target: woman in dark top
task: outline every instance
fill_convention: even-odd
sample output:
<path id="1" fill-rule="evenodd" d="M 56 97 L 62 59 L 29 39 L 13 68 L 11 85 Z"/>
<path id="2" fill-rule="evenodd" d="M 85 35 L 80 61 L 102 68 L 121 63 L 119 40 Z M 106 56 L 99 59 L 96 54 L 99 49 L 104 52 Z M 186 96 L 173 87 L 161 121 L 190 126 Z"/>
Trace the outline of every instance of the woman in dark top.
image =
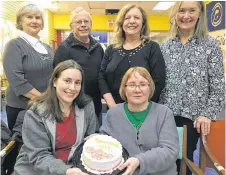
<path id="1" fill-rule="evenodd" d="M 16 25 L 17 29 L 21 30 L 21 35 L 18 37 L 10 41 L 6 46 L 3 56 L 3 64 L 5 73 L 9 84 L 7 88 L 6 95 L 6 102 L 7 100 L 6 109 L 7 117 L 9 129 L 12 131 L 15 124 L 18 113 L 22 110 L 27 109 L 27 102 L 32 98 L 40 96 L 42 92 L 46 90 L 48 83 L 49 77 L 52 72 L 53 52 L 51 48 L 47 45 L 41 42 L 38 33 L 44 28 L 43 14 L 42 10 L 38 6 L 34 4 L 30 4 L 24 3 L 19 9 L 17 13 L 16 20 Z"/>
<path id="2" fill-rule="evenodd" d="M 116 22 L 116 29 L 115 27 L 116 35 L 115 40 L 113 45 L 111 45 L 106 49 L 104 57 L 102 61 L 99 76 L 99 86 L 101 93 L 107 104 L 109 108 L 114 107 L 116 103 L 123 102 L 119 94 L 119 89 L 122 77 L 127 70 L 131 67 L 138 66 L 145 67 L 149 72 L 153 78 L 156 88 L 152 101 L 157 102 L 161 92 L 164 87 L 165 81 L 165 66 L 162 54 L 158 44 L 150 39 L 149 35 L 150 31 L 147 20 L 147 16 L 145 12 L 142 8 L 135 5 L 127 5 L 121 9 L 117 17 Z"/>

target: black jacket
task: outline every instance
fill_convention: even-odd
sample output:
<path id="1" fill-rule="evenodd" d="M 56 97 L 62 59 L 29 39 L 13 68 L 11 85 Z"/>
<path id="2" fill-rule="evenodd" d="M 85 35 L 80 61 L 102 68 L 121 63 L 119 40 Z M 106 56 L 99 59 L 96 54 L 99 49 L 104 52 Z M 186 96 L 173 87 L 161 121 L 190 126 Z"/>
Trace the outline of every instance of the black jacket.
<path id="1" fill-rule="evenodd" d="M 120 103 L 123 102 L 119 94 L 119 89 L 122 78 L 126 71 L 131 67 L 140 66 L 146 68 L 149 72 L 152 77 L 155 84 L 155 91 L 154 95 L 151 100 L 157 103 L 161 92 L 165 85 L 165 63 L 159 46 L 155 41 L 150 41 L 141 45 L 134 49 L 130 50 L 125 50 L 122 48 L 115 48 L 111 45 L 106 49 L 104 57 L 102 61 L 99 76 L 99 87 L 102 95 L 107 93 L 111 93 L 116 103 Z"/>
<path id="2" fill-rule="evenodd" d="M 94 102 L 96 115 L 99 115 L 101 111 L 102 104 L 101 103 L 101 97 L 100 92 L 98 86 L 98 76 L 100 68 L 100 66 L 103 56 L 104 52 L 102 47 L 95 39 L 90 36 L 90 48 L 88 49 L 79 41 L 74 37 L 73 33 L 70 33 L 70 34 L 67 39 L 60 44 L 55 53 L 53 64 L 53 68 L 54 67 L 59 63 L 66 60 L 71 59 L 72 59 L 82 66 L 85 76 L 85 93 L 92 97 Z"/>

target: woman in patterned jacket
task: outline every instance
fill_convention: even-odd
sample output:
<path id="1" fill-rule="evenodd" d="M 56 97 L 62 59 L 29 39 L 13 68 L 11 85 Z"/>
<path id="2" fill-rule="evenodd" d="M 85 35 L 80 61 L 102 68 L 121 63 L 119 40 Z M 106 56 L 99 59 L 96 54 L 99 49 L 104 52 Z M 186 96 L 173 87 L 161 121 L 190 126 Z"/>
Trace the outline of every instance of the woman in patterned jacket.
<path id="1" fill-rule="evenodd" d="M 175 3 L 170 16 L 171 30 L 172 37 L 160 46 L 165 60 L 166 68 L 166 85 L 160 97 L 160 102 L 169 107 L 174 113 L 176 124 L 178 126 L 188 125 L 188 137 L 187 154 L 189 159 L 193 161 L 193 155 L 200 132 L 204 135 L 209 134 L 211 121 L 216 119 L 217 113 L 221 111 L 224 104 L 224 75 L 222 55 L 218 42 L 213 38 L 207 35 L 206 15 L 204 2 L 190 2 L 179 2 Z"/>

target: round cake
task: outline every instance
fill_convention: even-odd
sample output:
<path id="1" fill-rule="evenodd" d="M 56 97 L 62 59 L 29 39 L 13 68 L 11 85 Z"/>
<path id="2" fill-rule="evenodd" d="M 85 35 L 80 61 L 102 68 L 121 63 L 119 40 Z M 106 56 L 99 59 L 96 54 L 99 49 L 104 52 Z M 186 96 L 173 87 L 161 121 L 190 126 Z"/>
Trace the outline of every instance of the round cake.
<path id="1" fill-rule="evenodd" d="M 81 157 L 82 164 L 83 164 L 87 171 L 97 174 L 111 173 L 112 172 L 116 169 L 123 163 L 122 152 L 122 145 L 117 140 L 110 136 L 104 135 L 95 135 L 86 141 L 83 147 L 83 151 Z"/>

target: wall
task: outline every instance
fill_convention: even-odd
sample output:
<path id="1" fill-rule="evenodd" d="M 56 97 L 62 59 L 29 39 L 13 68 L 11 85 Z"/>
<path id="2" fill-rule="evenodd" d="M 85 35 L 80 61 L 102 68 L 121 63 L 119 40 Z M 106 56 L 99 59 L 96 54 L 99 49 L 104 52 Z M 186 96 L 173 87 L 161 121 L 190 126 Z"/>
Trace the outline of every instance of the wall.
<path id="1" fill-rule="evenodd" d="M 2 12 L 1 16 L 4 21 L 3 23 L 10 26 L 11 27 L 7 27 L 12 31 L 7 33 L 9 34 L 10 36 L 11 34 L 10 39 L 15 37 L 17 36 L 19 32 L 15 30 L 16 17 L 16 13 L 17 9 L 23 1 L 2 1 Z M 48 44 L 50 44 L 51 39 L 52 40 L 56 41 L 56 31 L 54 28 L 54 18 L 53 14 L 49 11 L 48 10 L 44 10 L 44 24 L 45 26 L 43 30 L 39 33 L 42 41 Z"/>
<path id="2" fill-rule="evenodd" d="M 15 13 L 17 8 L 21 3 L 21 1 L 2 1 L 2 17 L 6 20 L 12 21 L 15 22 L 16 18 Z"/>
<path id="3" fill-rule="evenodd" d="M 91 15 L 93 23 L 92 27 L 92 31 L 113 31 L 114 27 L 110 27 L 108 22 L 116 19 L 116 15 Z M 148 18 L 148 22 L 151 29 L 151 31 L 168 31 L 170 26 L 169 25 L 168 16 L 149 16 Z M 69 24 L 70 22 L 70 15 L 68 14 L 54 14 L 54 28 L 57 30 L 70 30 Z"/>
<path id="4" fill-rule="evenodd" d="M 49 10 L 48 13 L 48 27 L 49 41 L 53 40 L 56 41 L 56 30 L 54 28 L 54 16 Z"/>
<path id="5" fill-rule="evenodd" d="M 20 4 L 22 2 L 17 1 L 9 2 L 1 1 L 0 4 L 0 76 L 4 75 L 3 70 L 2 63 L 1 65 L 2 59 L 3 51 L 6 43 L 11 39 L 16 37 L 20 34 L 19 33 L 15 26 L 15 22 L 16 18 L 15 13 L 16 9 Z"/>
<path id="6" fill-rule="evenodd" d="M 226 74 L 226 35 L 226 26 L 225 18 L 226 20 L 225 9 L 225 2 L 221 1 L 214 1 L 209 3 L 208 3 L 206 7 L 207 7 L 207 13 L 208 25 L 209 35 L 213 37 L 218 40 L 222 51 L 223 51 L 224 60 L 225 76 Z"/>
<path id="7" fill-rule="evenodd" d="M 41 40 L 51 46 L 52 45 L 52 41 L 56 41 L 56 30 L 54 28 L 54 22 L 53 15 L 50 11 L 46 10 L 44 10 L 44 29 L 39 33 L 40 37 Z"/>

